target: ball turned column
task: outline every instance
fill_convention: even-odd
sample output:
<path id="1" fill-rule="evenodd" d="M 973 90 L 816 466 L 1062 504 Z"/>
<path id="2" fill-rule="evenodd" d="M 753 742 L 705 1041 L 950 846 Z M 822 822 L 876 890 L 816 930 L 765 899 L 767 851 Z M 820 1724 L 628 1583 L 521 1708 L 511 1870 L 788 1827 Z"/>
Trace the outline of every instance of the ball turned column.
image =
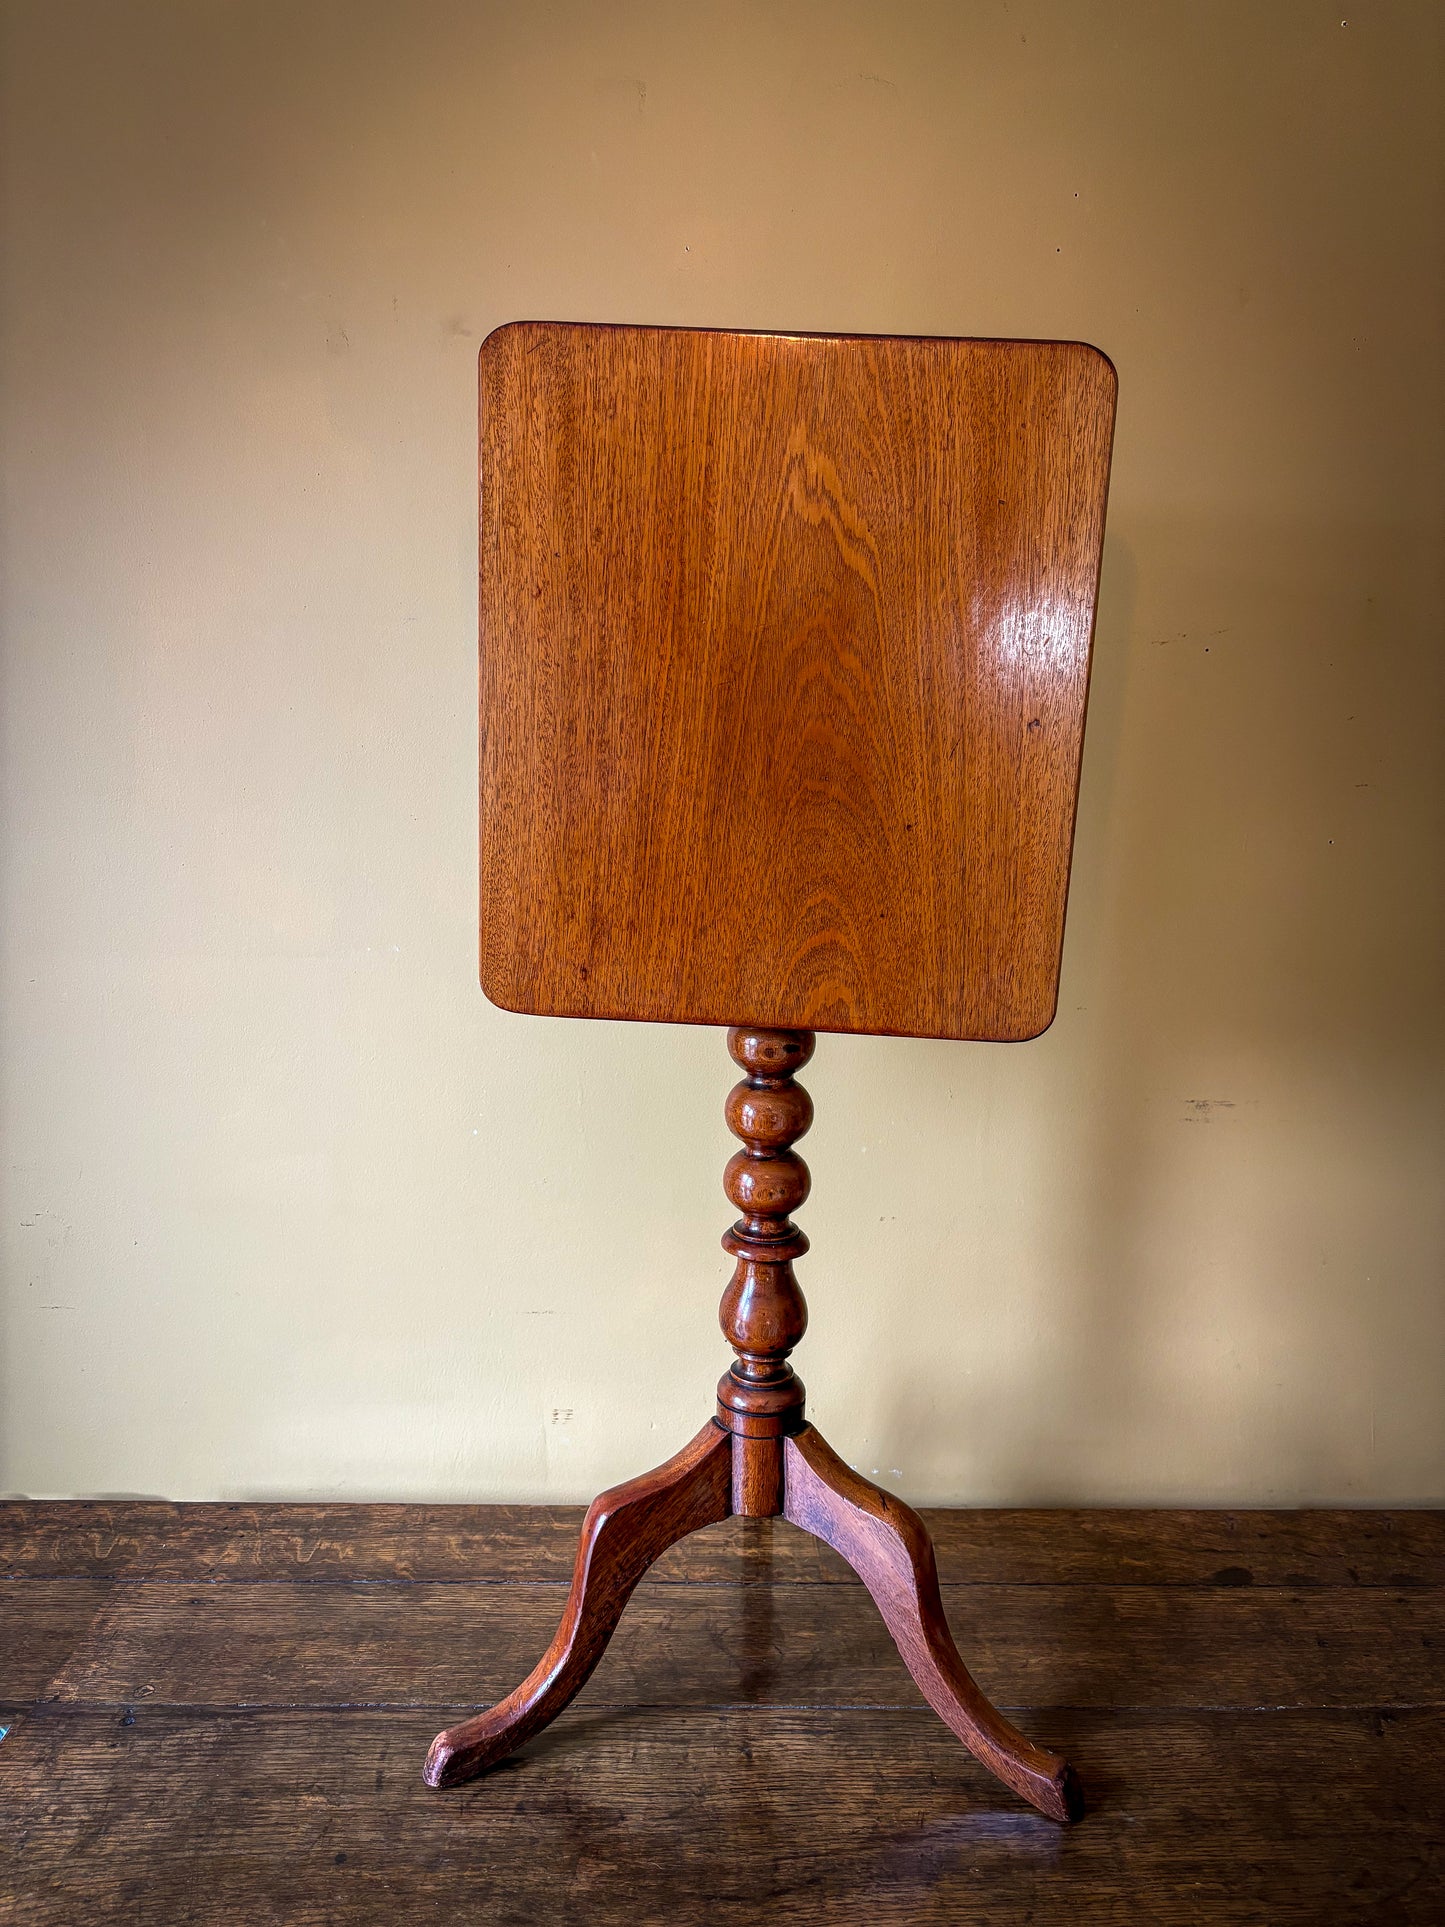
<path id="1" fill-rule="evenodd" d="M 738 1355 L 718 1386 L 718 1422 L 733 1434 L 733 1511 L 746 1516 L 773 1516 L 782 1506 L 782 1438 L 804 1426 L 804 1388 L 787 1359 L 806 1329 L 807 1309 L 792 1264 L 808 1250 L 808 1241 L 789 1216 L 807 1197 L 811 1181 L 806 1163 L 790 1146 L 811 1127 L 813 1100 L 793 1078 L 814 1052 L 813 1032 L 738 1026 L 728 1032 L 728 1051 L 745 1075 L 728 1096 L 724 1112 L 730 1129 L 744 1144 L 725 1167 L 724 1190 L 741 1215 L 721 1241 L 738 1264 L 720 1305 L 721 1328 Z"/>

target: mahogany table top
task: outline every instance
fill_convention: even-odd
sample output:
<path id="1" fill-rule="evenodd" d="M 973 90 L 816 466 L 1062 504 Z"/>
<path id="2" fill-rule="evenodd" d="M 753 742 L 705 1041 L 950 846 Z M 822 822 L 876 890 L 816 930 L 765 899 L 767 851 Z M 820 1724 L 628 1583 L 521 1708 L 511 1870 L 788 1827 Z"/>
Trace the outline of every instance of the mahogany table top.
<path id="1" fill-rule="evenodd" d="M 491 333 L 481 349 L 481 984 L 496 1004 L 535 1013 L 1006 1040 L 1036 1036 L 1055 1008 L 1114 415 L 1115 371 L 1099 351 L 1079 343 L 782 335 L 524 322 Z"/>

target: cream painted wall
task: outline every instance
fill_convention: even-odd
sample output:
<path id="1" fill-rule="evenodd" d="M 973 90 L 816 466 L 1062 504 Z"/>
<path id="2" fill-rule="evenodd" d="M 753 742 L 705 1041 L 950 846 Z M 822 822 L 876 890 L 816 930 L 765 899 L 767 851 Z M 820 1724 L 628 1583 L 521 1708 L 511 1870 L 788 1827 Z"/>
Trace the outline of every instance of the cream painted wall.
<path id="1" fill-rule="evenodd" d="M 522 1020 L 486 1006 L 474 973 L 474 376 L 480 338 L 514 316 L 1090 339 L 1120 370 L 1117 449 L 1061 1013 L 1043 1041 L 1010 1047 L 821 1039 L 805 1283 L 816 1322 L 798 1357 L 816 1419 L 847 1457 L 922 1501 L 1103 1502 L 1445 1501 L 1440 897 L 1442 20 L 1434 4 L 1053 0 L 484 5 L 433 0 L 33 0 L 6 11 L 4 142 L 4 1271 L 0 1489 L 32 1495 L 582 1497 L 679 1446 L 705 1417 L 718 1370 L 726 1056 L 715 1032 Z"/>

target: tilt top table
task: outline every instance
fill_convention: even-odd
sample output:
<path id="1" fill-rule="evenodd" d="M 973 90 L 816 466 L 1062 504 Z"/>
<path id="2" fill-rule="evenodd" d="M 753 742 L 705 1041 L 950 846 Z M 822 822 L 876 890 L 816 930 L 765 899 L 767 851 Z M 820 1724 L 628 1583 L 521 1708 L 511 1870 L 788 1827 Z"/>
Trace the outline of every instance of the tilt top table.
<path id="1" fill-rule="evenodd" d="M 805 1420 L 803 1386 L 788 1361 L 808 1318 L 793 1268 L 809 1244 L 791 1220 L 811 1182 L 794 1144 L 812 1123 L 812 1101 L 796 1080 L 821 1030 L 996 1041 L 1036 1037 L 1055 1011 L 1114 414 L 1115 372 L 1099 351 L 1077 343 L 763 334 L 520 322 L 494 332 L 481 347 L 481 986 L 504 1009 L 557 1016 L 725 1025 L 740 1080 L 725 1109 L 740 1144 L 723 1182 L 739 1217 L 722 1242 L 738 1262 L 719 1314 L 736 1359 L 719 1383 L 715 1416 L 663 1467 L 599 1496 L 587 1513 L 562 1626 L 534 1673 L 499 1705 L 438 1735 L 425 1762 L 430 1785 L 451 1786 L 502 1760 L 558 1714 L 591 1674 L 643 1572 L 677 1539 L 731 1515 L 782 1516 L 834 1546 L 866 1584 L 923 1696 L 988 1769 L 1049 1817 L 1077 1819 L 1083 1802 L 1072 1768 L 1013 1729 L 971 1679 L 947 1630 L 928 1533 L 912 1509 L 853 1473 Z"/>

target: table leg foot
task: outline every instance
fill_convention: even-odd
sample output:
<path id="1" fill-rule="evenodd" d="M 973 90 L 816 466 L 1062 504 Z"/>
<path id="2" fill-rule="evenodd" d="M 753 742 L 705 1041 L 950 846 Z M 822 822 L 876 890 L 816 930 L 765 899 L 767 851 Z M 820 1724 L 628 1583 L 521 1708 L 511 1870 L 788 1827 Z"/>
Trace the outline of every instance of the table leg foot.
<path id="1" fill-rule="evenodd" d="M 662 1552 L 692 1531 L 730 1516 L 732 1437 L 711 1420 L 688 1446 L 656 1470 L 603 1493 L 592 1504 L 584 1522 L 569 1596 L 559 1630 L 533 1673 L 500 1704 L 437 1735 L 423 1768 L 426 1782 L 436 1788 L 463 1783 L 512 1753 L 565 1709 L 595 1668 L 638 1581 Z"/>
<path id="2" fill-rule="evenodd" d="M 943 1611 L 931 1539 L 921 1519 L 909 1506 L 854 1473 L 810 1426 L 784 1441 L 784 1516 L 834 1548 L 855 1570 L 873 1598 L 916 1684 L 941 1718 L 993 1775 L 1050 1818 L 1063 1823 L 1081 1818 L 1085 1805 L 1077 1777 L 1067 1761 L 1027 1740 L 983 1695 L 958 1654 Z"/>

